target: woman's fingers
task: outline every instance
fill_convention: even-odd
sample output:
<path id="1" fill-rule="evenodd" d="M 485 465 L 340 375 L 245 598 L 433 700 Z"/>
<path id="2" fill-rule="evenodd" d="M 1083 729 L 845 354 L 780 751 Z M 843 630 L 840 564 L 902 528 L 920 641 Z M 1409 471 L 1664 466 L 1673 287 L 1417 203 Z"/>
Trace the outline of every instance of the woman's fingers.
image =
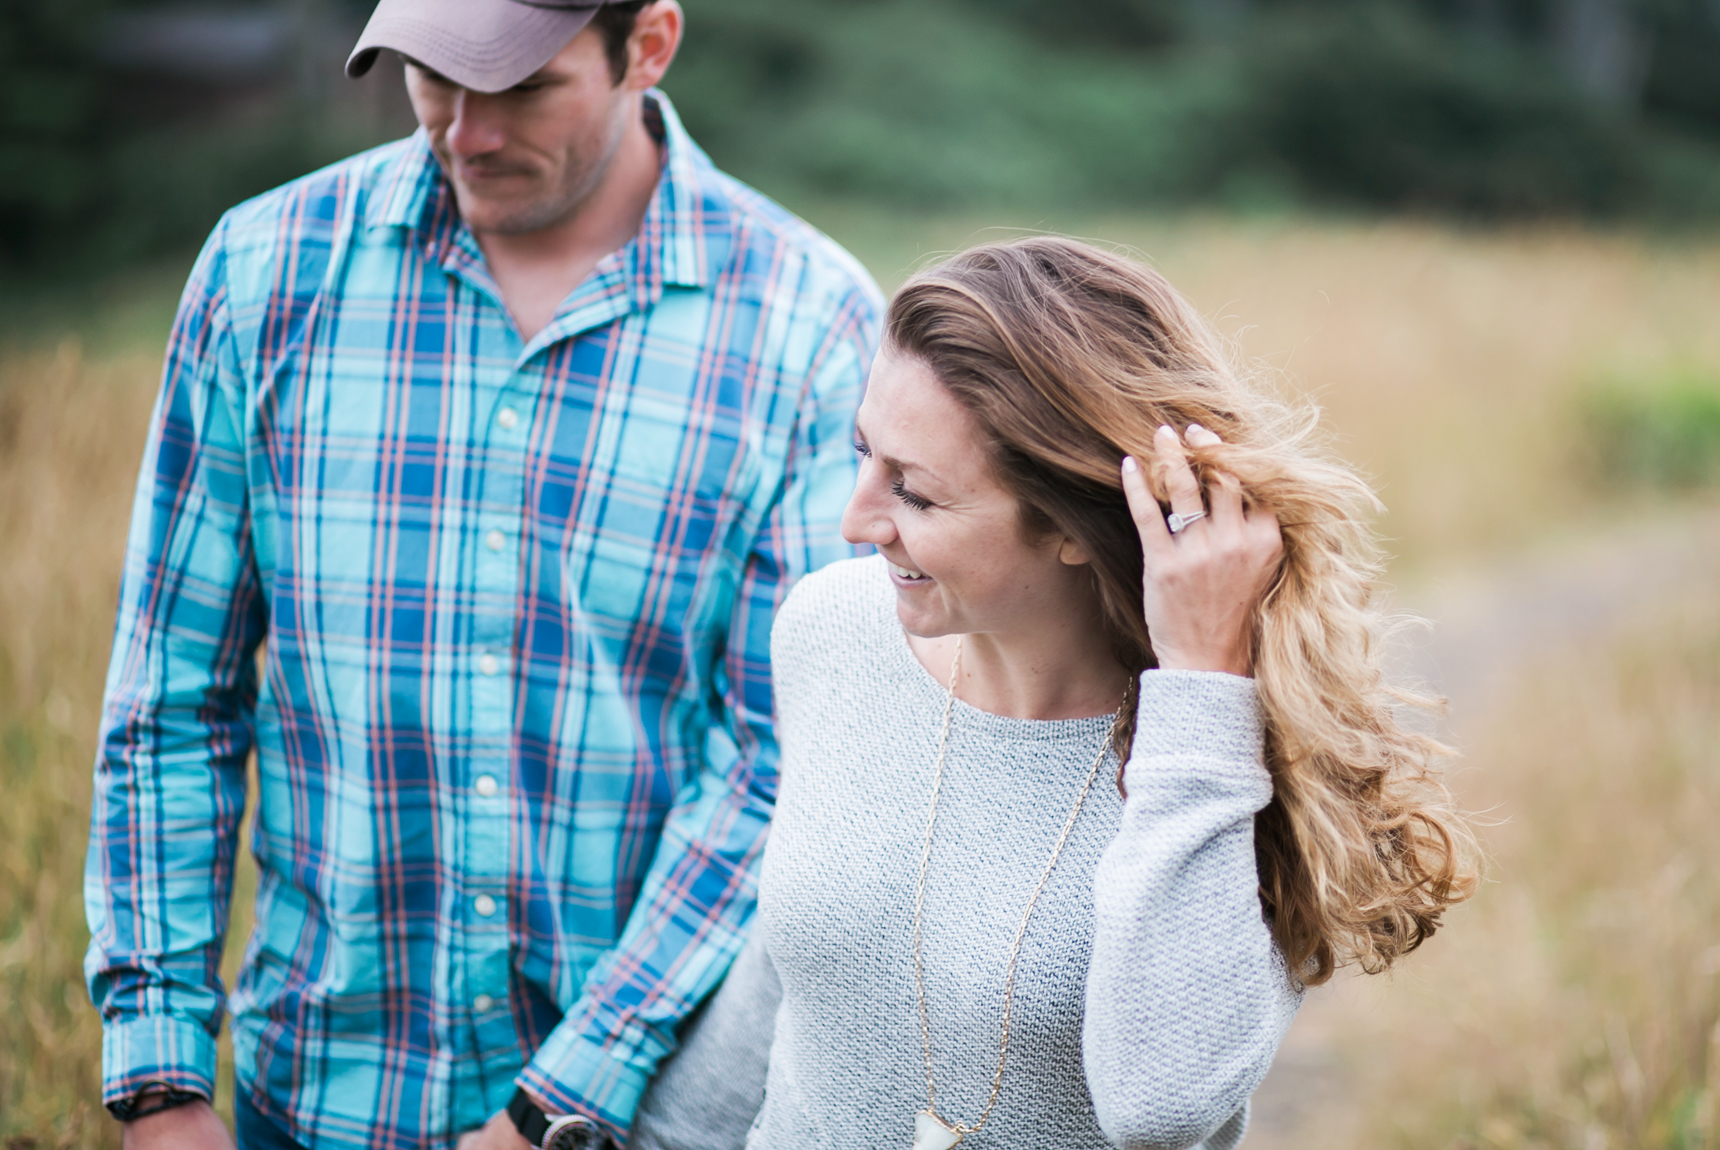
<path id="1" fill-rule="evenodd" d="M 1252 541 L 1262 556 L 1267 558 L 1274 569 L 1283 553 L 1284 547 L 1282 528 L 1276 513 L 1269 509 L 1258 505 L 1247 514 L 1246 527 Z"/>
<path id="2" fill-rule="evenodd" d="M 1204 511 L 1210 518 L 1212 528 L 1238 529 L 1250 522 L 1244 507 L 1242 484 L 1232 473 L 1210 467 L 1205 492 L 1189 463 L 1184 443 L 1191 447 L 1207 447 L 1223 443 L 1219 435 L 1197 424 L 1190 424 L 1183 438 L 1170 425 L 1161 425 L 1155 434 L 1153 465 L 1159 469 L 1163 487 L 1174 514 L 1190 516 Z M 1138 462 L 1131 456 L 1123 461 L 1123 484 L 1131 511 L 1146 544 L 1170 542 L 1174 536 Z"/>
<path id="3" fill-rule="evenodd" d="M 1190 423 L 1186 431 L 1186 441 L 1193 446 L 1210 446 L 1222 442 L 1218 435 L 1198 424 Z"/>
<path id="4" fill-rule="evenodd" d="M 1233 474 L 1216 468 L 1208 468 L 1207 500 L 1209 513 L 1215 527 L 1228 527 L 1241 524 L 1244 518 L 1241 483 Z M 1191 424 L 1186 434 L 1187 441 L 1191 446 L 1204 447 L 1220 444 L 1222 440 L 1217 434 L 1197 424 Z"/>
<path id="5" fill-rule="evenodd" d="M 1128 456 L 1121 461 L 1122 485 L 1131 514 L 1141 535 L 1144 548 L 1150 552 L 1170 545 L 1173 541 L 1157 499 L 1150 490 L 1145 474 L 1134 457 Z"/>
<path id="6" fill-rule="evenodd" d="M 1187 516 L 1205 509 L 1208 517 L 1195 521 L 1187 532 L 1172 534 L 1154 490 L 1134 459 L 1124 460 L 1122 482 L 1143 542 L 1143 608 L 1154 653 L 1160 668 L 1252 673 L 1249 640 L 1252 614 L 1282 555 L 1283 542 L 1275 513 L 1264 507 L 1245 509 L 1243 486 L 1235 475 L 1216 467 L 1206 466 L 1205 492 L 1189 463 L 1188 448 L 1204 452 L 1223 443 L 1215 433 L 1192 424 L 1183 438 L 1168 426 L 1155 433 L 1152 462 L 1164 484 L 1157 490 L 1167 497 L 1176 515 Z"/>
<path id="7" fill-rule="evenodd" d="M 1170 425 L 1161 425 L 1155 434 L 1154 441 L 1155 462 L 1158 467 L 1173 512 L 1188 517 L 1204 510 L 1200 484 L 1189 465 L 1181 439 Z"/>

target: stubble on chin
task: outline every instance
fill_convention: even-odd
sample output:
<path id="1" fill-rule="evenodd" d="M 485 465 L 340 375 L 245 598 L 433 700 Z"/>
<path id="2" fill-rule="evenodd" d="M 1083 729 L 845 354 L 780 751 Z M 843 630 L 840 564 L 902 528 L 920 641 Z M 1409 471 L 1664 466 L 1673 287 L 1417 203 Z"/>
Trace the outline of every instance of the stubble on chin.
<path id="1" fill-rule="evenodd" d="M 573 149 L 558 169 L 520 168 L 506 195 L 485 195 L 453 175 L 447 157 L 437 157 L 455 190 L 457 203 L 467 226 L 474 231 L 500 236 L 529 235 L 561 224 L 572 218 L 594 191 L 613 158 L 615 147 L 610 147 L 598 158 L 592 158 L 593 147 Z"/>
<path id="2" fill-rule="evenodd" d="M 482 196 L 455 181 L 456 198 L 462 217 L 473 231 L 504 236 L 527 235 L 557 225 L 573 215 L 584 196 L 559 182 L 547 189 L 540 179 L 535 188 L 520 195 L 507 197 Z"/>

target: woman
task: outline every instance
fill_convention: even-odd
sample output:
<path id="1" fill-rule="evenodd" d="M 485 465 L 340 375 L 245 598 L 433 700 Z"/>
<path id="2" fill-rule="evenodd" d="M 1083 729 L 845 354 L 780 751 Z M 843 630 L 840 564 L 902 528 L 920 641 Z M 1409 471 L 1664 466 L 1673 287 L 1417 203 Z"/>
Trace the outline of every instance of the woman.
<path id="1" fill-rule="evenodd" d="M 897 294 L 857 427 L 862 466 L 843 532 L 879 553 L 810 575 L 789 595 L 772 632 L 783 774 L 753 936 L 725 986 L 643 1104 L 633 1146 L 864 1147 L 1231 1147 L 1303 991 L 1349 961 L 1376 972 L 1417 946 L 1473 887 L 1466 833 L 1427 771 L 1433 744 L 1400 726 L 1377 662 L 1376 549 L 1362 517 L 1374 500 L 1359 478 L 1309 447 L 1311 424 L 1236 378 L 1213 331 L 1161 277 L 1124 259 L 1067 239 L 1035 238 L 977 248 L 913 279 Z"/>

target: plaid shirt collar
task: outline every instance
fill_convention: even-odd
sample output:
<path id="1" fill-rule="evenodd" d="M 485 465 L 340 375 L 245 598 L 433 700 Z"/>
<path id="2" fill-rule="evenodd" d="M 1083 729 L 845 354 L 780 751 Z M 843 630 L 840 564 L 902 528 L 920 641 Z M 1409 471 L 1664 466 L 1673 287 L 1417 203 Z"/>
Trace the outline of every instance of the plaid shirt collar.
<path id="1" fill-rule="evenodd" d="M 633 309 L 646 309 L 659 300 L 666 285 L 703 289 L 711 281 L 715 221 L 699 210 L 704 200 L 703 185 L 713 168 L 710 160 L 686 132 L 669 98 L 654 88 L 646 94 L 647 116 L 661 123 L 663 167 L 638 233 L 631 241 L 599 262 L 592 275 L 597 284 L 625 290 Z M 424 245 L 426 258 L 499 298 L 474 237 L 460 219 L 453 192 L 430 147 L 426 133 L 419 128 L 379 182 L 379 193 L 368 205 L 365 228 L 410 228 Z M 581 290 L 569 299 L 545 332 L 532 342 L 534 348 L 547 342 L 542 336 L 562 338 L 606 321 L 614 315 L 591 316 L 571 332 L 566 323 L 588 292 Z"/>

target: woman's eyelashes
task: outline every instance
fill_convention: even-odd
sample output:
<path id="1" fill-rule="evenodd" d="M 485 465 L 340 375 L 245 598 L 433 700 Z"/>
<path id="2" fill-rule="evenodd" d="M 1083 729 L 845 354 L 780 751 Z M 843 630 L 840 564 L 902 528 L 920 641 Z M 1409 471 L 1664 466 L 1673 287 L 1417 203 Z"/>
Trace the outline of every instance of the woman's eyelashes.
<path id="1" fill-rule="evenodd" d="M 930 501 L 906 489 L 903 478 L 897 476 L 891 483 L 892 493 L 910 507 L 916 510 L 925 510 L 933 505 Z M 857 439 L 853 445 L 856 452 L 863 458 L 870 458 L 872 454 L 870 447 L 865 441 Z"/>
<path id="2" fill-rule="evenodd" d="M 907 505 L 916 510 L 925 510 L 931 506 L 931 502 L 907 490 L 902 479 L 898 476 L 892 483 L 892 492 Z"/>

